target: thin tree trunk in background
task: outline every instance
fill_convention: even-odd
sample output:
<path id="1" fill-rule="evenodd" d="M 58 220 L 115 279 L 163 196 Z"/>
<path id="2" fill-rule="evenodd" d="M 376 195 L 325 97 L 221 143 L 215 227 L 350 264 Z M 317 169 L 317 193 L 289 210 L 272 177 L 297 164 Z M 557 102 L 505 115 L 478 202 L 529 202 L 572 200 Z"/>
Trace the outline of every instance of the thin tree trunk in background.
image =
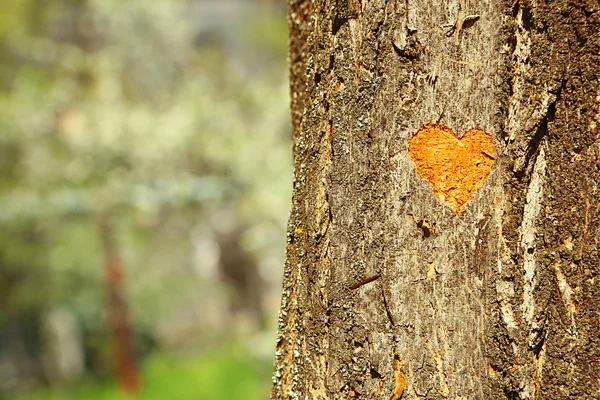
<path id="1" fill-rule="evenodd" d="M 116 241 L 113 225 L 109 219 L 105 218 L 100 222 L 101 238 L 105 253 L 105 276 L 109 293 L 109 313 L 111 320 L 113 335 L 113 341 L 118 378 L 123 392 L 135 395 L 139 393 L 141 384 L 135 354 L 133 332 L 130 320 L 127 302 L 124 289 L 124 270 Z"/>
<path id="2" fill-rule="evenodd" d="M 290 219 L 272 399 L 596 399 L 599 394 L 599 274 L 600 92 L 600 4 L 595 0 L 541 2 L 537 1 L 333 0 L 289 1 L 291 95 L 295 164 L 294 191 Z"/>

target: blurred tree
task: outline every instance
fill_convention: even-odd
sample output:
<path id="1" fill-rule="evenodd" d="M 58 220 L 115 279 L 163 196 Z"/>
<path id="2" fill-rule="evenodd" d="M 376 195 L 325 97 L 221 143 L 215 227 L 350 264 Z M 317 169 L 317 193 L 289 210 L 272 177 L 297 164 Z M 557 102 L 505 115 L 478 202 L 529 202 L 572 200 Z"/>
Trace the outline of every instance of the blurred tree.
<path id="1" fill-rule="evenodd" d="M 243 229 L 239 225 L 225 230 L 219 225 L 216 230 L 216 236 L 219 249 L 219 268 L 222 278 L 232 287 L 232 310 L 238 319 L 244 314 L 258 327 L 264 330 L 267 322 L 263 302 L 263 296 L 264 284 L 261 279 L 257 264 L 252 254 L 247 251 L 243 244 Z"/>
<path id="2" fill-rule="evenodd" d="M 133 330 L 129 313 L 129 307 L 124 287 L 125 279 L 125 272 L 122 263 L 113 227 L 114 222 L 108 216 L 102 216 L 99 222 L 99 227 L 105 255 L 105 273 L 109 296 L 110 316 L 114 340 L 115 356 L 120 384 L 124 392 L 135 395 L 140 392 L 140 381 L 133 341 Z"/>
<path id="3" fill-rule="evenodd" d="M 285 24 L 275 22 L 282 14 L 260 14 L 263 21 L 253 22 L 242 13 L 228 24 L 212 30 L 216 41 L 199 45 L 195 38 L 207 29 L 191 16 L 191 10 L 204 7 L 197 1 L 161 2 L 105 0 L 5 1 L 0 6 L 0 129 L 0 220 L 4 226 L 0 238 L 0 331 L 16 331 L 26 313 L 37 321 L 58 308 L 70 311 L 82 327 L 88 367 L 95 375 L 106 376 L 109 331 L 102 267 L 105 249 L 96 221 L 97 215 L 110 215 L 118 222 L 113 233 L 119 243 L 121 261 L 127 275 L 136 279 L 122 283 L 129 297 L 132 322 L 136 332 L 154 340 L 160 327 L 168 326 L 172 337 L 185 335 L 175 332 L 192 314 L 196 341 L 221 337 L 226 327 L 215 323 L 204 330 L 202 314 L 208 301 L 220 301 L 228 294 L 224 286 L 206 282 L 209 261 L 195 255 L 195 235 L 199 228 L 212 230 L 209 216 L 225 202 L 237 226 L 248 227 L 238 238 L 243 254 L 254 259 L 237 264 L 237 269 L 250 265 L 266 292 L 275 292 L 281 245 L 281 221 L 285 219 L 290 162 L 287 114 L 282 100 L 287 96 L 283 58 Z M 40 364 L 39 344 L 28 346 L 29 362 Z M 14 342 L 0 336 L 0 363 L 10 358 L 4 350 Z M 218 251 L 217 234 L 206 235 L 212 250 Z M 218 47 L 225 39 L 236 44 L 230 48 Z M 261 34 L 264 22 L 272 31 Z M 41 381 L 40 370 L 31 375 Z M 15 382 L 24 382 L 24 371 Z M 247 289 L 233 284 L 234 291 Z"/>

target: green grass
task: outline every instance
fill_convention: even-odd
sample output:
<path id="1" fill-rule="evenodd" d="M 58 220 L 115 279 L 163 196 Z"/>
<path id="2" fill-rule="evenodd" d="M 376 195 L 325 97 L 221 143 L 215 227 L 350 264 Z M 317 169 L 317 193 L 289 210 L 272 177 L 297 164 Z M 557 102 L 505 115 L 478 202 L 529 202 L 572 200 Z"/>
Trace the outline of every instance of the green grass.
<path id="1" fill-rule="evenodd" d="M 193 358 L 182 358 L 158 354 L 145 360 L 142 371 L 143 381 L 143 392 L 135 400 L 262 400 L 269 399 L 271 364 L 265 361 L 259 362 L 253 360 L 237 346 L 223 351 L 216 351 Z M 94 383 L 80 384 L 67 389 L 49 389 L 17 397 L 17 400 L 133 400 L 135 398 L 125 396 L 121 393 L 116 383 Z"/>

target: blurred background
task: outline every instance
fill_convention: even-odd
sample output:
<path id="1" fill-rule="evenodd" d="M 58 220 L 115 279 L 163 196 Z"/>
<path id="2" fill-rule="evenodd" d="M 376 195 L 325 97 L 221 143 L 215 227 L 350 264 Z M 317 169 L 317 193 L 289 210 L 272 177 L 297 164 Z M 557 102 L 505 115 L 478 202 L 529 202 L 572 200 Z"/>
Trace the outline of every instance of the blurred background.
<path id="1" fill-rule="evenodd" d="M 292 163 L 286 59 L 287 33 L 285 0 L 1 0 L 0 5 L 0 399 L 54 400 L 157 399 L 163 400 L 268 399 L 285 242 L 285 229 L 291 195 Z"/>

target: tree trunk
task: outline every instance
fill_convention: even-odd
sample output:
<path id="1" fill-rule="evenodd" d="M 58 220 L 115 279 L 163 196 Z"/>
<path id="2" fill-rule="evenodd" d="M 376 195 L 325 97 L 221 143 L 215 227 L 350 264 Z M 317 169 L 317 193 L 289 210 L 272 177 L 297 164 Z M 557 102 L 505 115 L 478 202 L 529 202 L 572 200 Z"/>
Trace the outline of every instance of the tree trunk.
<path id="1" fill-rule="evenodd" d="M 290 220 L 272 399 L 596 399 L 599 392 L 599 273 L 600 91 L 600 7 L 597 1 L 384 0 L 289 0 L 291 94 L 295 165 L 294 190 Z"/>
<path id="2" fill-rule="evenodd" d="M 100 219 L 100 233 L 105 255 L 104 269 L 109 295 L 109 308 L 115 353 L 116 368 L 121 389 L 124 393 L 135 397 L 140 393 L 141 383 L 136 358 L 134 344 L 134 332 L 130 320 L 128 303 L 126 298 L 124 286 L 125 280 L 124 270 L 120 256 L 115 235 L 113 222 L 108 216 Z"/>

